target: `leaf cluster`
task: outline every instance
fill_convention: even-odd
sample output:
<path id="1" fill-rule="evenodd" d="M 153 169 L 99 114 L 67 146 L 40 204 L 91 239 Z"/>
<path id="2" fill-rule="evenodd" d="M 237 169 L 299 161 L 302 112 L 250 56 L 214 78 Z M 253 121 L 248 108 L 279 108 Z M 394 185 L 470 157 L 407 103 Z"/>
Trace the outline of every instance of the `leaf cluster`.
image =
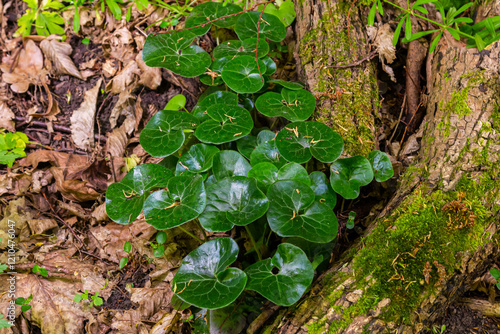
<path id="1" fill-rule="evenodd" d="M 24 133 L 18 132 L 12 133 L 8 132 L 4 132 L 0 130 L 0 164 L 4 164 L 11 168 L 16 158 L 21 158 L 26 156 L 25 150 L 26 146 L 29 142 L 28 137 Z"/>
<path id="2" fill-rule="evenodd" d="M 98 290 L 95 294 L 89 296 L 89 293 L 87 289 L 85 289 L 84 293 L 80 294 L 75 294 L 74 299 L 74 301 L 78 303 L 82 301 L 89 300 L 90 302 L 90 307 L 97 306 L 99 306 L 103 304 L 103 300 L 100 296 L 99 298 L 99 294 Z"/>
<path id="3" fill-rule="evenodd" d="M 16 298 L 15 300 L 15 304 L 21 306 L 21 311 L 24 312 L 25 312 L 31 309 L 31 305 L 29 305 L 33 297 L 32 293 L 28 298 L 20 297 Z"/>

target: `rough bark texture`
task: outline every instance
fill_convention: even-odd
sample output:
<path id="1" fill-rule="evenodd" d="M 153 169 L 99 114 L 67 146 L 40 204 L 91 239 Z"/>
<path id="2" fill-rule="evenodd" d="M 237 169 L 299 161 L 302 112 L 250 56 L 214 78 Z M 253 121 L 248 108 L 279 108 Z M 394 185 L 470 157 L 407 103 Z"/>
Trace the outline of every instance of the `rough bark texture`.
<path id="1" fill-rule="evenodd" d="M 355 6 L 350 10 L 349 3 L 332 0 L 326 2 L 319 0 L 298 0 L 295 7 L 297 12 L 296 31 L 297 40 L 295 53 L 299 78 L 306 83 L 308 88 L 318 98 L 316 119 L 331 126 L 344 138 L 346 155 L 366 154 L 373 149 L 375 142 L 375 118 L 378 112 L 378 91 L 376 83 L 376 77 L 375 66 L 369 62 L 365 62 L 361 65 L 343 69 L 328 67 L 353 63 L 369 54 L 370 50 L 367 44 L 367 37 L 358 10 Z"/>
<path id="2" fill-rule="evenodd" d="M 267 333 L 418 333 L 429 327 L 436 318 L 471 285 L 473 279 L 486 271 L 498 250 L 496 226 L 499 222 L 500 196 L 500 113 L 500 43 L 494 43 L 489 50 L 479 51 L 462 47 L 451 47 L 443 40 L 433 55 L 430 93 L 427 99 L 427 115 L 416 138 L 421 146 L 417 162 L 407 170 L 395 195 L 355 249 L 349 252 L 314 284 L 309 294 L 293 308 L 279 310 L 262 332 Z M 342 54 L 346 50 L 332 49 L 333 44 L 325 45 L 324 31 L 303 34 L 303 29 L 317 29 L 326 26 L 324 15 L 329 4 L 313 0 L 300 6 L 297 25 L 299 58 L 303 63 L 302 73 L 311 89 L 318 91 L 322 66 L 331 64 L 336 52 Z M 338 118 L 337 100 L 321 100 L 320 105 L 321 118 L 331 112 L 331 122 Z M 303 56 L 305 48 L 313 46 L 306 36 L 311 34 L 319 36 L 314 44 L 315 61 Z M 481 11 L 492 15 L 500 15 L 500 0 L 490 2 L 489 9 Z M 362 35 L 351 16 L 351 39 Z M 352 73 L 371 71 L 369 67 L 352 69 Z M 330 6 L 335 7 L 334 1 L 330 0 Z"/>

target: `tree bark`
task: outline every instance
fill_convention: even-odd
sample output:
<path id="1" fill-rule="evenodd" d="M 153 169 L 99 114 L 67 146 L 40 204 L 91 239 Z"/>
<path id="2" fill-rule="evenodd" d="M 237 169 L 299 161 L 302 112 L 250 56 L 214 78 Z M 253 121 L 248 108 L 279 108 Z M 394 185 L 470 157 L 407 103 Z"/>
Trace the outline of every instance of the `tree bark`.
<path id="1" fill-rule="evenodd" d="M 498 251 L 496 227 L 500 219 L 500 113 L 500 43 L 495 43 L 487 50 L 467 49 L 463 46 L 449 46 L 443 38 L 432 56 L 430 91 L 426 102 L 427 113 L 420 129 L 418 159 L 401 178 L 397 191 L 389 203 L 358 243 L 314 283 L 308 295 L 294 307 L 277 310 L 260 333 L 418 333 L 430 328 L 434 320 L 443 314 L 444 310 L 469 288 L 474 278 L 486 272 Z M 347 71 L 329 71 L 325 76 L 325 67 L 344 62 L 352 62 L 368 53 L 361 9 L 354 4 L 348 25 L 345 7 L 335 0 L 327 2 L 313 0 L 297 5 L 297 42 L 299 73 L 312 91 L 319 97 L 318 118 L 339 130 L 337 121 L 351 117 L 355 126 L 341 135 L 346 135 L 365 126 L 374 139 L 373 121 L 376 116 L 378 96 L 373 65 L 366 62 Z M 348 100 L 331 95 L 340 84 L 361 78 L 369 78 L 359 85 L 364 88 L 361 98 L 364 103 L 351 103 L 355 96 Z M 500 15 L 500 0 L 494 0 L 478 11 L 489 16 Z M 374 145 L 364 140 L 362 145 L 350 144 L 348 154 L 363 153 Z M 351 42 L 341 48 L 330 38 L 343 39 L 347 26 Z M 371 126 L 358 121 L 358 114 L 371 113 L 367 118 Z M 373 95 L 377 97 L 369 105 L 364 98 Z M 350 45 L 355 45 L 355 52 L 350 53 Z M 335 80 L 325 83 L 330 74 Z"/>

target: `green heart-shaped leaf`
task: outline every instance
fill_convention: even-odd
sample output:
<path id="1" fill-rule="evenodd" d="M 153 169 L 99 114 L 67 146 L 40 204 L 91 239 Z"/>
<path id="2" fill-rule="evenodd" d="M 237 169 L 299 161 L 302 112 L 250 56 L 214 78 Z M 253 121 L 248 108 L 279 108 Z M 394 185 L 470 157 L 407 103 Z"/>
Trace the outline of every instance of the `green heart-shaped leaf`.
<path id="1" fill-rule="evenodd" d="M 224 179 L 210 186 L 207 190 L 207 204 L 205 209 L 199 218 L 200 222 L 205 229 L 211 232 L 227 231 L 231 229 L 233 225 L 243 226 L 251 223 L 264 215 L 268 208 L 268 201 L 265 195 L 257 186 L 256 180 L 241 176 L 237 176 Z"/>
<path id="2" fill-rule="evenodd" d="M 253 127 L 253 121 L 249 112 L 245 109 L 241 107 L 222 104 L 211 105 L 207 110 L 207 114 L 211 119 L 207 120 L 196 128 L 195 135 L 199 140 L 205 143 L 220 144 L 236 140 L 249 134 Z"/>
<path id="3" fill-rule="evenodd" d="M 283 89 L 280 94 L 272 92 L 268 92 L 260 96 L 256 101 L 256 107 L 258 111 L 267 116 L 272 117 L 284 117 L 292 122 L 303 121 L 310 117 L 314 111 L 316 105 L 316 101 L 314 95 L 304 89 L 296 90 Z"/>
<path id="4" fill-rule="evenodd" d="M 392 164 L 389 157 L 386 153 L 376 150 L 369 153 L 368 158 L 372 166 L 374 173 L 374 177 L 377 182 L 383 182 L 393 177 L 394 173 L 393 169 Z"/>
<path id="5" fill-rule="evenodd" d="M 109 217 L 114 221 L 121 224 L 129 224 L 136 219 L 143 209 L 144 200 L 148 196 L 150 191 L 156 188 L 162 188 L 167 186 L 169 180 L 173 175 L 172 171 L 162 166 L 147 163 L 133 168 L 127 174 L 120 182 L 111 184 L 106 191 L 106 211 Z"/>
<path id="6" fill-rule="evenodd" d="M 173 97 L 169 101 L 165 107 L 164 110 L 179 110 L 185 107 L 186 103 L 186 98 L 185 96 L 181 94 L 178 94 Z"/>
<path id="7" fill-rule="evenodd" d="M 327 266 L 332 254 L 333 248 L 336 242 L 334 241 L 327 243 L 313 243 L 304 239 L 295 237 L 293 238 L 287 238 L 287 243 L 292 244 L 302 249 L 308 258 L 312 265 L 315 270 L 318 266 L 322 264 Z"/>
<path id="8" fill-rule="evenodd" d="M 339 159 L 333 163 L 330 167 L 331 172 L 330 177 L 330 182 L 333 189 L 336 192 L 346 199 L 353 199 L 359 197 L 360 187 L 368 184 L 374 179 L 373 171 L 369 161 L 365 157 L 359 156 L 355 156 L 349 158 Z"/>
<path id="9" fill-rule="evenodd" d="M 273 164 L 269 162 L 262 162 L 253 166 L 248 173 L 248 177 L 256 179 L 258 187 L 266 194 L 269 186 L 273 184 L 277 180 L 278 176 L 278 168 Z"/>
<path id="10" fill-rule="evenodd" d="M 239 152 L 248 159 L 250 159 L 250 156 L 252 152 L 257 146 L 257 139 L 256 137 L 251 135 L 247 135 L 236 142 L 237 146 Z"/>
<path id="11" fill-rule="evenodd" d="M 209 54 L 197 45 L 190 46 L 196 35 L 188 31 L 181 31 L 179 32 L 160 34 L 150 34 L 147 38 L 143 50 L 143 59 L 146 64 L 151 67 L 161 67 L 166 68 L 177 74 L 186 77 L 195 77 L 204 73 L 211 63 L 211 58 Z"/>
<path id="12" fill-rule="evenodd" d="M 254 93 L 260 90 L 264 85 L 264 81 L 259 73 L 259 68 L 261 69 L 261 73 L 265 70 L 265 65 L 260 59 L 256 62 L 254 57 L 247 55 L 238 56 L 227 63 L 222 70 L 222 78 L 229 88 L 238 93 Z"/>
<path id="13" fill-rule="evenodd" d="M 309 175 L 311 182 L 311 188 L 314 192 L 316 196 L 316 201 L 317 201 L 326 205 L 332 210 L 335 208 L 337 201 L 337 195 L 333 190 L 324 173 L 319 171 L 315 171 Z"/>
<path id="14" fill-rule="evenodd" d="M 237 106 L 238 104 L 238 96 L 234 93 L 226 91 L 218 91 L 207 96 L 202 100 L 198 102 L 196 106 L 193 108 L 192 113 L 200 122 L 210 119 L 207 113 L 207 109 L 211 106 L 217 104 L 223 104 Z"/>
<path id="15" fill-rule="evenodd" d="M 205 2 L 194 7 L 190 15 L 185 22 L 185 28 L 190 28 L 207 23 L 207 22 L 215 19 L 242 11 L 241 7 L 234 4 L 227 4 L 224 6 L 222 2 Z M 214 25 L 224 28 L 228 28 L 234 25 L 237 19 L 237 16 L 233 16 L 213 22 Z M 211 24 L 207 24 L 201 27 L 190 29 L 190 32 L 199 36 L 206 34 L 211 27 Z"/>
<path id="16" fill-rule="evenodd" d="M 277 84 L 287 89 L 292 90 L 299 90 L 304 88 L 304 84 L 303 84 L 299 82 L 294 82 L 277 79 L 273 79 L 268 82 L 271 83 Z"/>
<path id="17" fill-rule="evenodd" d="M 268 4 L 264 12 L 278 17 L 285 26 L 286 27 L 290 26 L 296 18 L 296 14 L 293 1 L 289 0 L 281 2 L 279 9 L 272 3 Z M 262 6 L 262 5 L 258 7 L 260 11 Z"/>
<path id="18" fill-rule="evenodd" d="M 292 180 L 304 183 L 308 186 L 311 186 L 311 181 L 307 172 L 305 168 L 299 164 L 291 162 L 287 164 L 280 168 L 277 176 L 277 180 Z"/>
<path id="19" fill-rule="evenodd" d="M 264 162 L 269 162 L 273 164 L 278 168 L 281 168 L 287 161 L 280 155 L 276 146 L 275 140 L 272 140 L 259 145 L 251 154 L 250 160 L 252 167 L 259 163 Z"/>
<path id="20" fill-rule="evenodd" d="M 265 75 L 271 75 L 275 73 L 277 69 L 277 66 L 275 62 L 269 57 L 263 57 L 262 60 L 266 67 Z"/>
<path id="21" fill-rule="evenodd" d="M 273 257 L 258 262 L 248 267 L 245 271 L 248 277 L 248 283 L 246 288 L 257 292 L 277 305 L 289 306 L 297 302 L 311 284 L 314 276 L 314 270 L 305 253 L 298 247 L 287 243 L 283 243 L 279 245 L 277 250 Z"/>
<path id="22" fill-rule="evenodd" d="M 206 195 L 202 175 L 188 175 L 175 176 L 170 179 L 167 186 L 167 190 L 156 191 L 149 196 L 144 204 L 144 214 L 147 222 L 159 230 L 172 228 L 183 224 L 198 217 L 203 212 L 206 202 Z"/>
<path id="23" fill-rule="evenodd" d="M 240 176 L 247 176 L 248 172 L 251 168 L 250 164 L 248 162 L 242 155 L 235 151 L 230 150 L 226 150 L 220 152 L 214 156 L 213 162 L 213 166 L 212 170 L 217 180 L 221 180 L 227 177 Z"/>
<path id="24" fill-rule="evenodd" d="M 242 41 L 236 40 L 231 40 L 224 42 L 220 44 L 213 50 L 213 54 L 216 59 L 225 58 L 231 59 L 236 56 L 248 55 L 254 57 L 257 50 L 257 57 L 260 58 L 264 57 L 268 54 L 269 50 L 269 44 L 263 38 L 259 40 L 259 44 L 257 49 L 257 38 L 250 38 Z"/>
<path id="25" fill-rule="evenodd" d="M 241 15 L 236 22 L 234 29 L 240 40 L 256 37 L 258 33 L 262 34 L 271 41 L 278 42 L 282 41 L 286 36 L 286 29 L 283 23 L 276 16 L 265 13 L 263 13 L 261 18 L 261 12 L 251 11 Z M 260 27 L 258 23 L 260 17 Z"/>
<path id="26" fill-rule="evenodd" d="M 269 130 L 263 130 L 259 132 L 257 136 L 257 143 L 258 145 L 274 140 L 277 134 Z"/>
<path id="27" fill-rule="evenodd" d="M 204 84 L 211 86 L 217 86 L 222 84 L 223 82 L 221 75 L 220 75 L 224 66 L 228 63 L 230 59 L 225 57 L 216 60 L 211 63 L 210 69 L 199 77 L 201 82 Z"/>
<path id="28" fill-rule="evenodd" d="M 274 232 L 283 237 L 300 237 L 312 242 L 323 243 L 331 241 L 336 237 L 338 228 L 338 222 L 334 213 L 327 205 L 315 201 L 315 195 L 312 189 L 305 184 L 297 181 L 276 181 L 269 189 L 267 194 L 269 201 L 269 209 L 267 215 L 269 225 Z"/>
<path id="29" fill-rule="evenodd" d="M 156 113 L 149 121 L 141 133 L 139 140 L 145 151 L 155 157 L 165 157 L 177 151 L 183 145 L 185 138 L 184 130 L 194 129 L 198 124 L 198 120 L 193 115 L 180 111 L 163 110 Z"/>
<path id="30" fill-rule="evenodd" d="M 318 160 L 326 163 L 335 161 L 342 153 L 344 144 L 341 136 L 325 124 L 313 121 L 306 122 L 296 122 L 288 124 L 284 129 L 279 132 L 276 138 L 276 145 L 281 155 L 287 160 L 298 163 L 304 163 L 310 160 L 312 155 Z"/>
<path id="31" fill-rule="evenodd" d="M 209 309 L 216 309 L 224 307 L 230 304 L 241 294 L 247 283 L 247 277 L 245 273 L 237 268 L 226 268 L 230 265 L 237 259 L 239 249 L 235 241 L 230 238 L 218 238 L 205 243 L 187 255 L 184 259 L 172 282 L 174 292 L 184 301 L 197 307 Z"/>
<path id="32" fill-rule="evenodd" d="M 187 171 L 193 173 L 201 173 L 206 171 L 212 168 L 213 158 L 215 154 L 219 152 L 218 148 L 210 145 L 200 144 L 196 144 L 192 146 L 187 152 L 181 156 L 177 165 L 177 168 L 180 173 Z"/>

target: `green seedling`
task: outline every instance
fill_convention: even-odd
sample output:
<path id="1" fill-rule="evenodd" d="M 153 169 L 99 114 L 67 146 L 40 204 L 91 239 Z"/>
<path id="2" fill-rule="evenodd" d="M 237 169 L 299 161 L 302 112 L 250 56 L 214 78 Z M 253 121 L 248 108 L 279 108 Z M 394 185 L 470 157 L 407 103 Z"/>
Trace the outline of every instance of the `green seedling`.
<path id="1" fill-rule="evenodd" d="M 31 295 L 27 298 L 19 297 L 15 299 L 15 304 L 21 306 L 21 311 L 24 312 L 25 312 L 31 309 L 31 305 L 29 305 L 34 295 L 30 294 Z"/>

